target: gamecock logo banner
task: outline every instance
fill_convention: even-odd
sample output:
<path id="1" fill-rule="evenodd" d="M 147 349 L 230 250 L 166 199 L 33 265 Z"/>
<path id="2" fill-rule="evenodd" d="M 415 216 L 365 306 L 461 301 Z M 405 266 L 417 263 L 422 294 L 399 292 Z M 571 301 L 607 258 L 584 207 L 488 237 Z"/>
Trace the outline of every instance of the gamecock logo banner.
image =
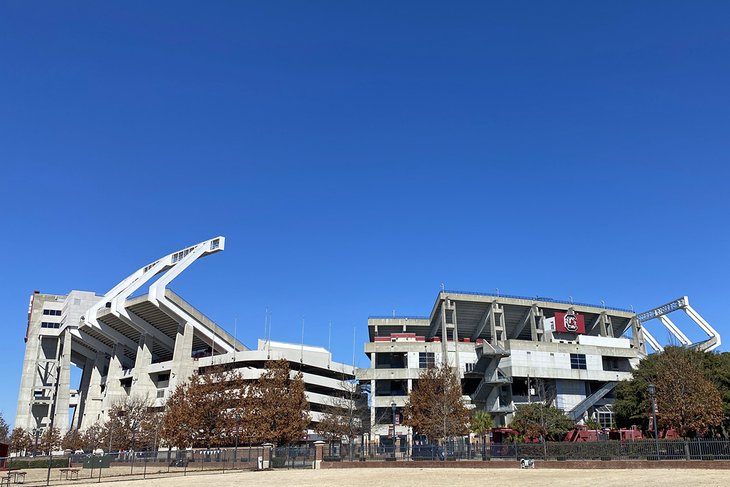
<path id="1" fill-rule="evenodd" d="M 555 328 L 556 332 L 570 333 L 585 334 L 585 323 L 584 316 L 580 314 L 576 314 L 568 312 L 555 312 Z"/>

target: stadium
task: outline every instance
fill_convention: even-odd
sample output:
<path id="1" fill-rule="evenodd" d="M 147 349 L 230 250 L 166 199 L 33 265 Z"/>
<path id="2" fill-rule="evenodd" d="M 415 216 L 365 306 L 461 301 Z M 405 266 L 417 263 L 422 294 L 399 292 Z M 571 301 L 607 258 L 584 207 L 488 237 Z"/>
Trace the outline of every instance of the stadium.
<path id="1" fill-rule="evenodd" d="M 151 398 L 155 408 L 162 409 L 168 396 L 178 383 L 185 382 L 191 375 L 212 366 L 226 364 L 226 368 L 238 370 L 245 379 L 256 379 L 264 372 L 266 360 L 286 359 L 292 369 L 302 373 L 307 399 L 310 405 L 310 434 L 326 408 L 339 406 L 347 408 L 347 400 L 342 398 L 354 376 L 353 366 L 332 361 L 331 354 L 325 348 L 260 340 L 255 351 L 248 348 L 167 287 L 170 282 L 198 259 L 224 250 L 225 238 L 217 237 L 167 255 L 135 271 L 101 297 L 91 292 L 73 291 L 66 295 L 32 293 L 29 304 L 25 354 L 19 394 L 15 426 L 40 434 L 48 428 L 55 427 L 63 434 L 70 428 L 84 429 L 95 423 L 106 421 L 109 409 L 116 403 L 132 396 Z M 71 369 L 74 365 L 82 370 L 79 384 L 71 384 Z M 151 281 L 146 293 L 133 298 Z"/>
<path id="2" fill-rule="evenodd" d="M 197 259 L 225 250 L 225 238 L 217 237 L 166 255 L 136 270 L 103 295 L 77 290 L 64 295 L 31 294 L 25 339 L 26 345 L 15 425 L 37 434 L 55 426 L 62 434 L 70 428 L 84 429 L 106 419 L 113 404 L 133 396 L 152 397 L 153 407 L 162 410 L 171 391 L 194 374 L 221 363 L 241 372 L 246 379 L 256 379 L 264 372 L 267 359 L 284 359 L 303 375 L 307 400 L 311 408 L 310 440 L 327 407 L 349 408 L 346 391 L 356 379 L 370 394 L 370 438 L 365 440 L 380 445 L 399 440 L 403 446 L 413 443 L 412 431 L 401 423 L 401 412 L 423 369 L 440 363 L 454 369 L 461 381 L 464 400 L 470 407 L 489 411 L 500 426 L 508 426 L 518 405 L 540 401 L 562 408 L 574 421 L 592 419 L 609 428 L 613 423 L 612 405 L 616 383 L 631 377 L 632 371 L 649 352 L 662 350 L 661 344 L 645 327 L 646 322 L 657 319 L 680 344 L 710 352 L 720 345 L 720 335 L 691 307 L 686 296 L 646 312 L 533 297 L 440 290 L 427 317 L 369 317 L 368 324 L 369 339 L 363 350 L 370 360 L 370 367 L 359 369 L 332 360 L 331 353 L 324 348 L 259 340 L 256 349 L 249 349 L 167 286 Z M 694 343 L 667 315 L 683 311 L 708 337 Z M 71 367 L 82 370 L 78 384 L 71 384 Z"/>
<path id="3" fill-rule="evenodd" d="M 574 421 L 596 420 L 602 427 L 609 428 L 614 424 L 612 405 L 615 399 L 614 390 L 619 381 L 630 379 L 634 369 L 649 351 L 660 351 L 664 349 L 643 324 L 657 318 L 680 344 L 710 352 L 720 345 L 720 336 L 690 305 L 686 296 L 639 315 L 631 310 L 563 301 L 542 297 L 507 296 L 443 290 L 438 295 L 429 315 L 421 317 L 372 317 L 368 319 L 369 343 L 365 343 L 365 352 L 370 359 L 371 367 L 356 370 L 358 380 L 369 384 L 371 393 L 371 432 L 373 439 L 387 445 L 398 440 L 402 448 L 413 443 L 412 429 L 400 423 L 408 395 L 416 386 L 422 369 L 438 363 L 453 368 L 461 380 L 464 401 L 472 407 L 490 412 L 499 426 L 508 426 L 517 406 L 533 402 L 541 402 L 561 408 Z M 694 344 L 667 315 L 674 312 L 685 312 L 709 337 Z"/>

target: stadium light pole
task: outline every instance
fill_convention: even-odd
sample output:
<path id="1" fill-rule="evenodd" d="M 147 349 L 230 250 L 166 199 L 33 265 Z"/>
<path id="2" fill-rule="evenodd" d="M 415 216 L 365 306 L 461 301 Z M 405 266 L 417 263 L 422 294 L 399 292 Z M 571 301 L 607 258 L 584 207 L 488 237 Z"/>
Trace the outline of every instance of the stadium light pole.
<path id="1" fill-rule="evenodd" d="M 652 413 L 652 418 L 655 440 L 657 460 L 659 460 L 659 452 L 658 431 L 657 427 L 656 406 L 656 388 L 655 384 L 651 383 L 648 386 L 648 393 L 650 397 L 651 401 Z"/>

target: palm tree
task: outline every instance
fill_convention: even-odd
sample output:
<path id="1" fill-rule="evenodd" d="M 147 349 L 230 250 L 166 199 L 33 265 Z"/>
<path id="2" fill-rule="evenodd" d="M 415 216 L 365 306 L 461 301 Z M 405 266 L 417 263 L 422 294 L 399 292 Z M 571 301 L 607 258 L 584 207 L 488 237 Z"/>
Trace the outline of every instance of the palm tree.
<path id="1" fill-rule="evenodd" d="M 485 443 L 487 432 L 491 430 L 495 425 L 493 418 L 486 410 L 477 410 L 473 415 L 470 424 L 471 431 L 482 436 L 482 458 L 486 459 Z"/>

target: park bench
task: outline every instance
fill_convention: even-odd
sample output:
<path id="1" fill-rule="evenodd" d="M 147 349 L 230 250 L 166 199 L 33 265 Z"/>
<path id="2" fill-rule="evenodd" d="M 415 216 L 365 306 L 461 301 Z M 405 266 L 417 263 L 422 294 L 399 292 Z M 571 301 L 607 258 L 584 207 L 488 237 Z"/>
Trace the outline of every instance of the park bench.
<path id="1" fill-rule="evenodd" d="M 0 486 L 4 484 L 9 486 L 11 482 L 16 484 L 20 484 L 24 483 L 27 472 L 17 470 L 13 471 L 11 470 L 1 477 L 0 478 Z"/>
<path id="2" fill-rule="evenodd" d="M 61 468 L 60 471 L 60 475 L 59 479 L 63 479 L 62 478 L 65 473 L 65 479 L 68 480 L 78 480 L 79 478 L 79 473 L 80 469 L 78 468 Z"/>

